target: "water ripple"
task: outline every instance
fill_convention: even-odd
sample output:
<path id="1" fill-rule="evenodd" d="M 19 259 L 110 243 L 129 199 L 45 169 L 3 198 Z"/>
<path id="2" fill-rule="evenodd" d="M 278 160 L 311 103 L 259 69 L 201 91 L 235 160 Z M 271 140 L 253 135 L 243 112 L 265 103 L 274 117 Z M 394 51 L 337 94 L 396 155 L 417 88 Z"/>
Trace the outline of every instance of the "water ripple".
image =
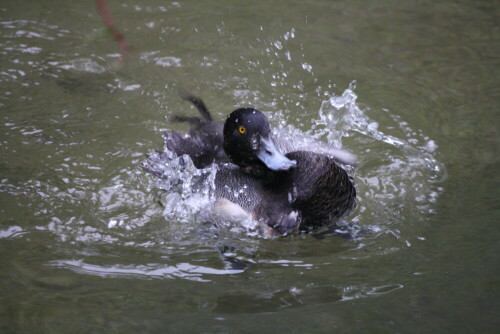
<path id="1" fill-rule="evenodd" d="M 68 269 L 81 274 L 95 275 L 106 278 L 137 278 L 150 279 L 179 278 L 201 282 L 212 282 L 207 276 L 214 275 L 229 275 L 240 274 L 244 270 L 228 269 L 217 269 L 204 266 L 190 264 L 185 262 L 174 265 L 155 264 L 139 265 L 99 265 L 86 263 L 82 260 L 56 260 L 50 262 L 48 265 Z"/>

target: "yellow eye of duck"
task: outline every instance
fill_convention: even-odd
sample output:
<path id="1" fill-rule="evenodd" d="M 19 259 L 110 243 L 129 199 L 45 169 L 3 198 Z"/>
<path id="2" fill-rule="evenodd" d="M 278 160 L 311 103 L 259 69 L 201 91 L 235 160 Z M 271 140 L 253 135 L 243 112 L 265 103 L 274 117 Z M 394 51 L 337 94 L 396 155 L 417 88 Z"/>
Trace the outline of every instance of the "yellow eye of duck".
<path id="1" fill-rule="evenodd" d="M 238 129 L 239 133 L 241 134 L 245 134 L 246 132 L 246 128 L 244 126 L 240 126 Z"/>

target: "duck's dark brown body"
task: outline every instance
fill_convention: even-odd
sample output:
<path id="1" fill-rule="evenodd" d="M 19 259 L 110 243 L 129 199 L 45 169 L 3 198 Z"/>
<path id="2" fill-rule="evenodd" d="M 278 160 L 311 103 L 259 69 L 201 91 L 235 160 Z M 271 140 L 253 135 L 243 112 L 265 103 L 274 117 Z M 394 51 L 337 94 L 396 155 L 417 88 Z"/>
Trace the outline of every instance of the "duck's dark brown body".
<path id="1" fill-rule="evenodd" d="M 252 214 L 255 219 L 271 227 L 280 234 L 285 235 L 297 230 L 308 230 L 325 225 L 349 214 L 356 207 L 356 191 L 353 179 L 330 156 L 309 151 L 298 151 L 290 152 L 285 155 L 285 167 L 277 170 L 260 160 L 260 153 L 256 154 L 259 144 L 256 140 L 258 136 L 265 137 L 266 141 L 270 140 L 269 127 L 264 115 L 258 111 L 250 108 L 239 109 L 232 113 L 226 122 L 223 133 L 220 124 L 213 121 L 201 100 L 188 95 L 185 99 L 193 102 L 205 119 L 182 118 L 192 124 L 189 136 L 182 136 L 176 132 L 165 133 L 166 147 L 177 155 L 188 154 L 192 159 L 196 167 L 203 168 L 212 163 L 220 164 L 215 181 L 217 197 L 230 201 Z M 154 165 L 145 168 L 154 173 Z M 241 130 L 241 125 L 245 125 L 245 129 Z"/>
<path id="2" fill-rule="evenodd" d="M 325 155 L 312 152 L 297 151 L 286 154 L 287 157 L 297 162 L 297 166 L 288 171 L 276 172 L 270 177 L 264 179 L 244 174 L 236 170 L 229 171 L 219 170 L 220 180 L 216 180 L 218 195 L 239 204 L 243 209 L 253 213 L 254 218 L 270 226 L 281 234 L 287 234 L 297 229 L 302 230 L 309 230 L 326 225 L 349 214 L 356 207 L 356 190 L 352 178 L 331 158 Z M 242 198 L 234 198 L 234 193 L 241 189 L 241 185 L 247 185 L 246 197 Z M 238 182 L 231 182 L 236 178 Z"/>

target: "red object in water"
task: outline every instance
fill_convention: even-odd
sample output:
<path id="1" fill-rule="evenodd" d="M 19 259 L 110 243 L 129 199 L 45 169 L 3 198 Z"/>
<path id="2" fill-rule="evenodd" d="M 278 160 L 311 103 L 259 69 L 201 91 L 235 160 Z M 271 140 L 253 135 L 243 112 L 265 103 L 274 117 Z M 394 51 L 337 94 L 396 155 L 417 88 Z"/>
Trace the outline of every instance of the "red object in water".
<path id="1" fill-rule="evenodd" d="M 121 56 L 121 60 L 122 66 L 125 62 L 127 57 L 128 51 L 131 49 L 131 45 L 125 40 L 124 34 L 119 31 L 116 27 L 113 19 L 104 0 L 95 0 L 96 7 L 102 18 L 105 25 L 111 34 L 113 39 L 118 43 L 120 50 Z"/>

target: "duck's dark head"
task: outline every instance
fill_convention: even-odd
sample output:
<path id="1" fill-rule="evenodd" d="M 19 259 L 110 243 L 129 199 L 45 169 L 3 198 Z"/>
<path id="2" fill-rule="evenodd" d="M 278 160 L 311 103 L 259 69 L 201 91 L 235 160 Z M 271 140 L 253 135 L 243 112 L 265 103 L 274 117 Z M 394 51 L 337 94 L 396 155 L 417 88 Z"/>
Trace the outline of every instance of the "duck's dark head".
<path id="1" fill-rule="evenodd" d="M 228 117 L 224 125 L 224 150 L 232 162 L 242 168 L 247 172 L 253 174 L 260 174 L 261 169 L 266 169 L 274 171 L 284 171 L 288 170 L 296 165 L 296 161 L 290 160 L 277 149 L 270 135 L 270 128 L 267 118 L 258 110 L 251 108 L 241 108 L 232 112 Z"/>

